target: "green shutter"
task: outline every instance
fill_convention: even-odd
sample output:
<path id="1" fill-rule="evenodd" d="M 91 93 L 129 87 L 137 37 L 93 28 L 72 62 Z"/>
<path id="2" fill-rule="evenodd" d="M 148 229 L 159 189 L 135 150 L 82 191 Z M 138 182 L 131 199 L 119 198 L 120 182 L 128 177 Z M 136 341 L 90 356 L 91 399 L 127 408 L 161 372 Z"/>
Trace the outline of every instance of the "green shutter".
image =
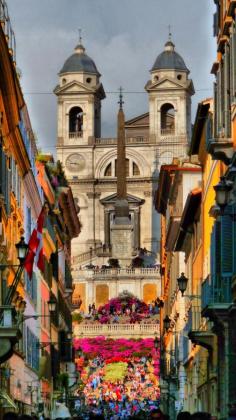
<path id="1" fill-rule="evenodd" d="M 232 217 L 225 215 L 221 217 L 221 235 L 222 239 L 221 244 L 221 270 L 222 276 L 228 276 L 232 275 L 233 269 L 233 222 Z"/>

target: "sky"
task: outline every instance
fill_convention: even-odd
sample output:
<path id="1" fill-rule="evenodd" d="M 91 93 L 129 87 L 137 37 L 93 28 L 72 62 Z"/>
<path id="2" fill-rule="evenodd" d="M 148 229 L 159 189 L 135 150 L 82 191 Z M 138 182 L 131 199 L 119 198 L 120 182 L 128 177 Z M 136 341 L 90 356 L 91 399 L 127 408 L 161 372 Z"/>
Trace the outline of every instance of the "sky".
<path id="1" fill-rule="evenodd" d="M 7 0 L 11 22 L 16 36 L 16 48 L 17 66 L 22 74 L 21 83 L 30 115 L 32 125 L 37 137 L 39 147 L 48 153 L 54 153 L 57 135 L 57 102 L 53 90 L 58 82 L 58 73 L 64 62 L 73 52 L 79 38 L 78 28 L 82 29 L 83 43 L 89 56 L 94 60 L 99 71 L 102 75 L 101 80 L 106 92 L 116 92 L 121 85 L 125 92 L 137 92 L 124 94 L 126 120 L 148 111 L 148 97 L 144 87 L 150 76 L 149 72 L 158 54 L 162 52 L 169 33 L 168 25 L 171 25 L 172 38 L 176 46 L 176 51 L 182 55 L 188 68 L 196 90 L 192 103 L 192 120 L 194 121 L 197 103 L 203 99 L 212 95 L 213 76 L 209 73 L 216 56 L 216 43 L 213 37 L 213 22 L 214 4 L 213 0 L 46 0 Z M 118 94 L 108 93 L 102 104 L 102 137 L 116 136 L 116 121 Z"/>

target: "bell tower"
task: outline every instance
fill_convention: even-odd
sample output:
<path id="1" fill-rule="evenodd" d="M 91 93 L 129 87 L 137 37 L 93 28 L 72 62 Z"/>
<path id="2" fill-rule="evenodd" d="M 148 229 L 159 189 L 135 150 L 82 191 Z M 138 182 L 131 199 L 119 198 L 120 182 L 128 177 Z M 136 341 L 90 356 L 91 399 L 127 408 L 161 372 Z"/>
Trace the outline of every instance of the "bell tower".
<path id="1" fill-rule="evenodd" d="M 75 147 L 81 145 L 91 144 L 94 137 L 101 137 L 101 100 L 105 98 L 105 93 L 102 85 L 100 82 L 100 75 L 94 62 L 86 53 L 80 37 L 80 42 L 75 48 L 74 52 L 65 62 L 59 73 L 59 83 L 54 90 L 54 92 L 58 98 L 58 133 L 57 146 L 58 158 L 63 161 L 61 148 L 66 147 Z"/>
<path id="2" fill-rule="evenodd" d="M 171 34 L 169 34 L 169 40 L 165 45 L 164 50 L 156 59 L 151 71 L 151 77 L 145 87 L 149 95 L 149 135 L 153 142 L 157 144 L 157 153 L 158 169 L 163 164 L 171 163 L 173 157 L 182 158 L 186 156 L 187 146 L 190 140 L 191 132 L 191 97 L 194 93 L 193 81 L 189 77 L 189 71 L 183 59 L 175 50 L 175 46 L 171 39 Z"/>
<path id="3" fill-rule="evenodd" d="M 90 246 L 94 247 L 96 242 L 95 223 L 95 204 L 94 181 L 95 177 L 94 166 L 94 152 L 95 138 L 101 138 L 101 102 L 105 97 L 105 93 L 102 85 L 100 81 L 100 74 L 93 60 L 87 55 L 80 37 L 80 42 L 75 48 L 74 52 L 65 62 L 59 73 L 59 82 L 54 91 L 57 97 L 58 111 L 57 119 L 58 123 L 58 133 L 56 149 L 57 151 L 57 159 L 61 161 L 74 196 L 80 207 L 80 219 L 84 228 L 79 237 L 73 241 L 73 252 L 76 253 L 87 251 Z"/>

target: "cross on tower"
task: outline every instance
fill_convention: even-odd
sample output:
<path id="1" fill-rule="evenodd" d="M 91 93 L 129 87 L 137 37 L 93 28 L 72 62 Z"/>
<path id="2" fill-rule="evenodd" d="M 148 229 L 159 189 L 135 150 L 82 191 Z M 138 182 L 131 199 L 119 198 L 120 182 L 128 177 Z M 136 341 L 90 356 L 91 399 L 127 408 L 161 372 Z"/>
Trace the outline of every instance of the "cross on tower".
<path id="1" fill-rule="evenodd" d="M 79 35 L 79 44 L 82 44 L 82 29 L 78 29 Z"/>
<path id="2" fill-rule="evenodd" d="M 120 110 L 122 110 L 122 105 L 124 104 L 123 97 L 123 93 L 122 95 L 123 90 L 121 86 L 119 89 L 120 94 L 119 95 L 119 100 L 118 104 L 120 105 Z"/>
<path id="3" fill-rule="evenodd" d="M 168 34 L 169 38 L 169 41 L 173 40 L 172 39 L 171 26 L 172 25 L 168 25 L 169 35 Z"/>

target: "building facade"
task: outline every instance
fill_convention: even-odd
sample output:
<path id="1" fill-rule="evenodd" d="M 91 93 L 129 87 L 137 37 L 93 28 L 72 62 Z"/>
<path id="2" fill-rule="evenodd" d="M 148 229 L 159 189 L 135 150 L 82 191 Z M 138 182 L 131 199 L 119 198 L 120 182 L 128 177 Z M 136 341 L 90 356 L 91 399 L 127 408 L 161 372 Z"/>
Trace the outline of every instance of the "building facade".
<path id="1" fill-rule="evenodd" d="M 154 269 L 147 276 L 144 272 L 120 272 L 119 276 L 97 271 L 88 273 L 84 268 L 88 263 L 100 268 L 106 265 L 108 260 L 112 255 L 112 245 L 111 234 L 114 221 L 114 205 L 116 198 L 117 150 L 117 138 L 101 138 L 101 104 L 105 96 L 100 74 L 94 62 L 86 53 L 83 45 L 79 44 L 75 49 L 75 53 L 66 60 L 59 74 L 59 83 L 54 91 L 58 98 L 58 125 L 57 158 L 61 161 L 70 184 L 80 207 L 80 218 L 83 228 L 79 238 L 73 241 L 72 247 L 75 290 L 75 297 L 81 296 L 83 309 L 94 302 L 97 306 L 126 289 L 147 301 L 155 299 L 160 293 L 160 282 Z M 174 45 L 170 39 L 166 44 L 164 50 L 157 58 L 151 70 L 151 77 L 145 87 L 149 98 L 149 112 L 125 122 L 126 142 L 126 168 L 129 216 L 133 226 L 133 240 L 134 257 L 138 255 L 140 249 L 144 249 L 147 254 L 146 265 L 153 265 L 159 262 L 159 217 L 156 213 L 153 204 L 153 195 L 157 187 L 160 165 L 171 161 L 174 155 L 185 157 L 191 129 L 191 97 L 194 92 L 193 84 L 189 76 L 189 71 L 182 58 L 175 50 Z"/>

